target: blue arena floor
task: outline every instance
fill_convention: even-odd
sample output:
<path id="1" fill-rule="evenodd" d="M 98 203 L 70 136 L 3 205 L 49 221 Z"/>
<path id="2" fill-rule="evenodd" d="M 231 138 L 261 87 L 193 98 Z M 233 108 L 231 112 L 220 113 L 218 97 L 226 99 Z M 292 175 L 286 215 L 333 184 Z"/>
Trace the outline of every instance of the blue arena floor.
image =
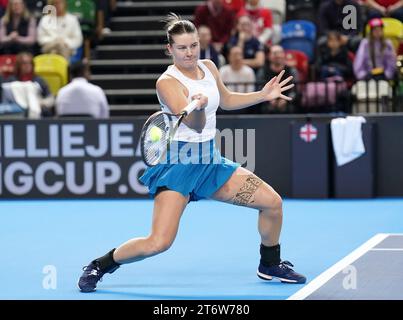
<path id="1" fill-rule="evenodd" d="M 95 293 L 85 294 L 79 292 L 76 283 L 84 265 L 130 238 L 147 235 L 151 224 L 152 200 L 90 200 L 62 201 L 0 201 L 0 249 L 1 254 L 0 275 L 0 299 L 137 299 L 254 299 L 287 299 L 305 286 L 282 284 L 276 280 L 265 282 L 256 277 L 256 269 L 258 265 L 260 237 L 257 231 L 257 211 L 212 201 L 202 201 L 190 204 L 184 213 L 176 241 L 170 250 L 162 254 L 137 263 L 124 266 L 112 275 L 106 275 Z M 295 266 L 295 270 L 306 275 L 310 282 L 378 233 L 403 234 L 403 199 L 377 199 L 373 200 L 284 200 L 284 222 L 281 239 L 282 249 L 282 259 L 291 261 Z M 403 281 L 403 271 L 398 271 L 396 281 Z M 375 299 L 383 299 L 381 293 Z"/>

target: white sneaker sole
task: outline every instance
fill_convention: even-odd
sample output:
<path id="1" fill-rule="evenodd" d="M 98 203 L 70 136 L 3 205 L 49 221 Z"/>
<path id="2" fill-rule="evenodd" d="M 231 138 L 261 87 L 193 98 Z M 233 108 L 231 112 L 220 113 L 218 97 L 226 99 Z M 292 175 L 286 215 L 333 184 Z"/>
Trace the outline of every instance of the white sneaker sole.
<path id="1" fill-rule="evenodd" d="M 273 278 L 277 278 L 278 279 L 282 282 L 289 283 L 297 283 L 297 281 L 295 280 L 284 279 L 284 278 L 270 276 L 259 272 L 258 270 L 257 273 L 258 277 L 264 280 L 268 280 L 269 281 L 273 279 Z"/>

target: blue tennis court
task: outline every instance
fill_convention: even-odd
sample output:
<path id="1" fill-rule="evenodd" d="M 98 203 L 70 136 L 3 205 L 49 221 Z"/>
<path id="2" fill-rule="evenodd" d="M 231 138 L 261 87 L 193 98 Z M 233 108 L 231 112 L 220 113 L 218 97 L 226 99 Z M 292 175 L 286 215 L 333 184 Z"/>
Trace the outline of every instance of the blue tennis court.
<path id="1" fill-rule="evenodd" d="M 2 253 L 0 275 L 1 290 L 0 299 L 148 299 L 217 299 L 284 300 L 316 282 L 316 278 L 372 239 L 377 239 L 370 249 L 350 261 L 357 269 L 357 285 L 364 298 L 379 299 L 403 298 L 397 288 L 403 284 L 403 272 L 397 268 L 402 263 L 403 215 L 403 199 L 345 200 L 284 200 L 284 222 L 281 239 L 282 249 L 282 259 L 291 261 L 295 266 L 295 270 L 307 276 L 308 280 L 306 285 L 282 284 L 276 280 L 265 282 L 256 277 L 256 269 L 258 265 L 260 237 L 257 231 L 257 212 L 251 209 L 210 201 L 202 201 L 190 204 L 184 213 L 176 240 L 171 249 L 162 254 L 137 263 L 126 265 L 111 275 L 106 275 L 95 293 L 84 294 L 78 291 L 76 284 L 84 266 L 91 260 L 130 238 L 147 235 L 151 224 L 152 200 L 4 201 L 0 203 L 0 247 Z M 357 290 L 334 290 L 335 284 L 321 286 L 323 292 L 313 292 L 312 299 L 329 298 L 330 293 L 336 299 L 357 299 Z M 383 281 L 368 281 L 369 276 Z M 401 250 L 375 250 L 396 248 Z"/>

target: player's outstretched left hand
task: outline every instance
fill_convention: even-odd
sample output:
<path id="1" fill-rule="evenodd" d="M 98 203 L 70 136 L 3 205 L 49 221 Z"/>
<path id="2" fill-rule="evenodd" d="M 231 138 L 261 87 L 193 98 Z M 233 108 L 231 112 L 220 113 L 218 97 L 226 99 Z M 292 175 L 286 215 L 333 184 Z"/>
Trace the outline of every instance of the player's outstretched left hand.
<path id="1" fill-rule="evenodd" d="M 274 77 L 263 87 L 262 92 L 264 92 L 265 93 L 266 101 L 270 101 L 279 98 L 289 101 L 293 99 L 283 94 L 284 91 L 291 89 L 295 85 L 293 84 L 286 85 L 293 79 L 293 76 L 289 76 L 286 80 L 281 81 L 281 79 L 285 72 L 285 70 L 282 70 L 278 75 Z"/>

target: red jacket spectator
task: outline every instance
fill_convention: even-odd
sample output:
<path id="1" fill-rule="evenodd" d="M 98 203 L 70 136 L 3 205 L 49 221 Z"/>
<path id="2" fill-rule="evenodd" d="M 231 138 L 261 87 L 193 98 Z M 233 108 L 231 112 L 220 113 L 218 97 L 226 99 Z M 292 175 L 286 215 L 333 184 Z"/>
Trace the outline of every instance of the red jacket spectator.
<path id="1" fill-rule="evenodd" d="M 237 13 L 242 9 L 244 8 L 245 2 L 244 0 L 225 0 L 225 4 L 231 8 L 235 13 Z"/>
<path id="2" fill-rule="evenodd" d="M 382 6 L 386 8 L 400 1 L 401 0 L 375 0 L 375 2 Z"/>
<path id="3" fill-rule="evenodd" d="M 391 17 L 399 20 L 403 22 L 403 0 L 366 0 L 366 4 L 368 7 L 368 20 L 370 20 L 377 17 L 381 18 L 382 17 Z"/>
<path id="4" fill-rule="evenodd" d="M 223 0 L 208 0 L 206 4 L 201 5 L 196 8 L 194 24 L 195 24 L 197 28 L 201 25 L 205 25 L 209 27 L 212 33 L 212 41 L 217 51 L 221 51 L 222 47 L 228 40 L 231 34 L 235 21 L 235 17 L 234 13 L 231 9 L 224 5 Z"/>
<path id="5" fill-rule="evenodd" d="M 249 15 L 252 21 L 253 25 L 253 35 L 258 38 L 260 42 L 264 44 L 268 43 L 271 38 L 273 32 L 272 27 L 273 29 L 273 21 L 272 14 L 270 10 L 259 5 L 259 1 L 247 1 L 245 7 L 239 11 L 237 17 L 244 15 Z M 257 5 L 253 6 L 252 3 L 257 3 Z"/>

